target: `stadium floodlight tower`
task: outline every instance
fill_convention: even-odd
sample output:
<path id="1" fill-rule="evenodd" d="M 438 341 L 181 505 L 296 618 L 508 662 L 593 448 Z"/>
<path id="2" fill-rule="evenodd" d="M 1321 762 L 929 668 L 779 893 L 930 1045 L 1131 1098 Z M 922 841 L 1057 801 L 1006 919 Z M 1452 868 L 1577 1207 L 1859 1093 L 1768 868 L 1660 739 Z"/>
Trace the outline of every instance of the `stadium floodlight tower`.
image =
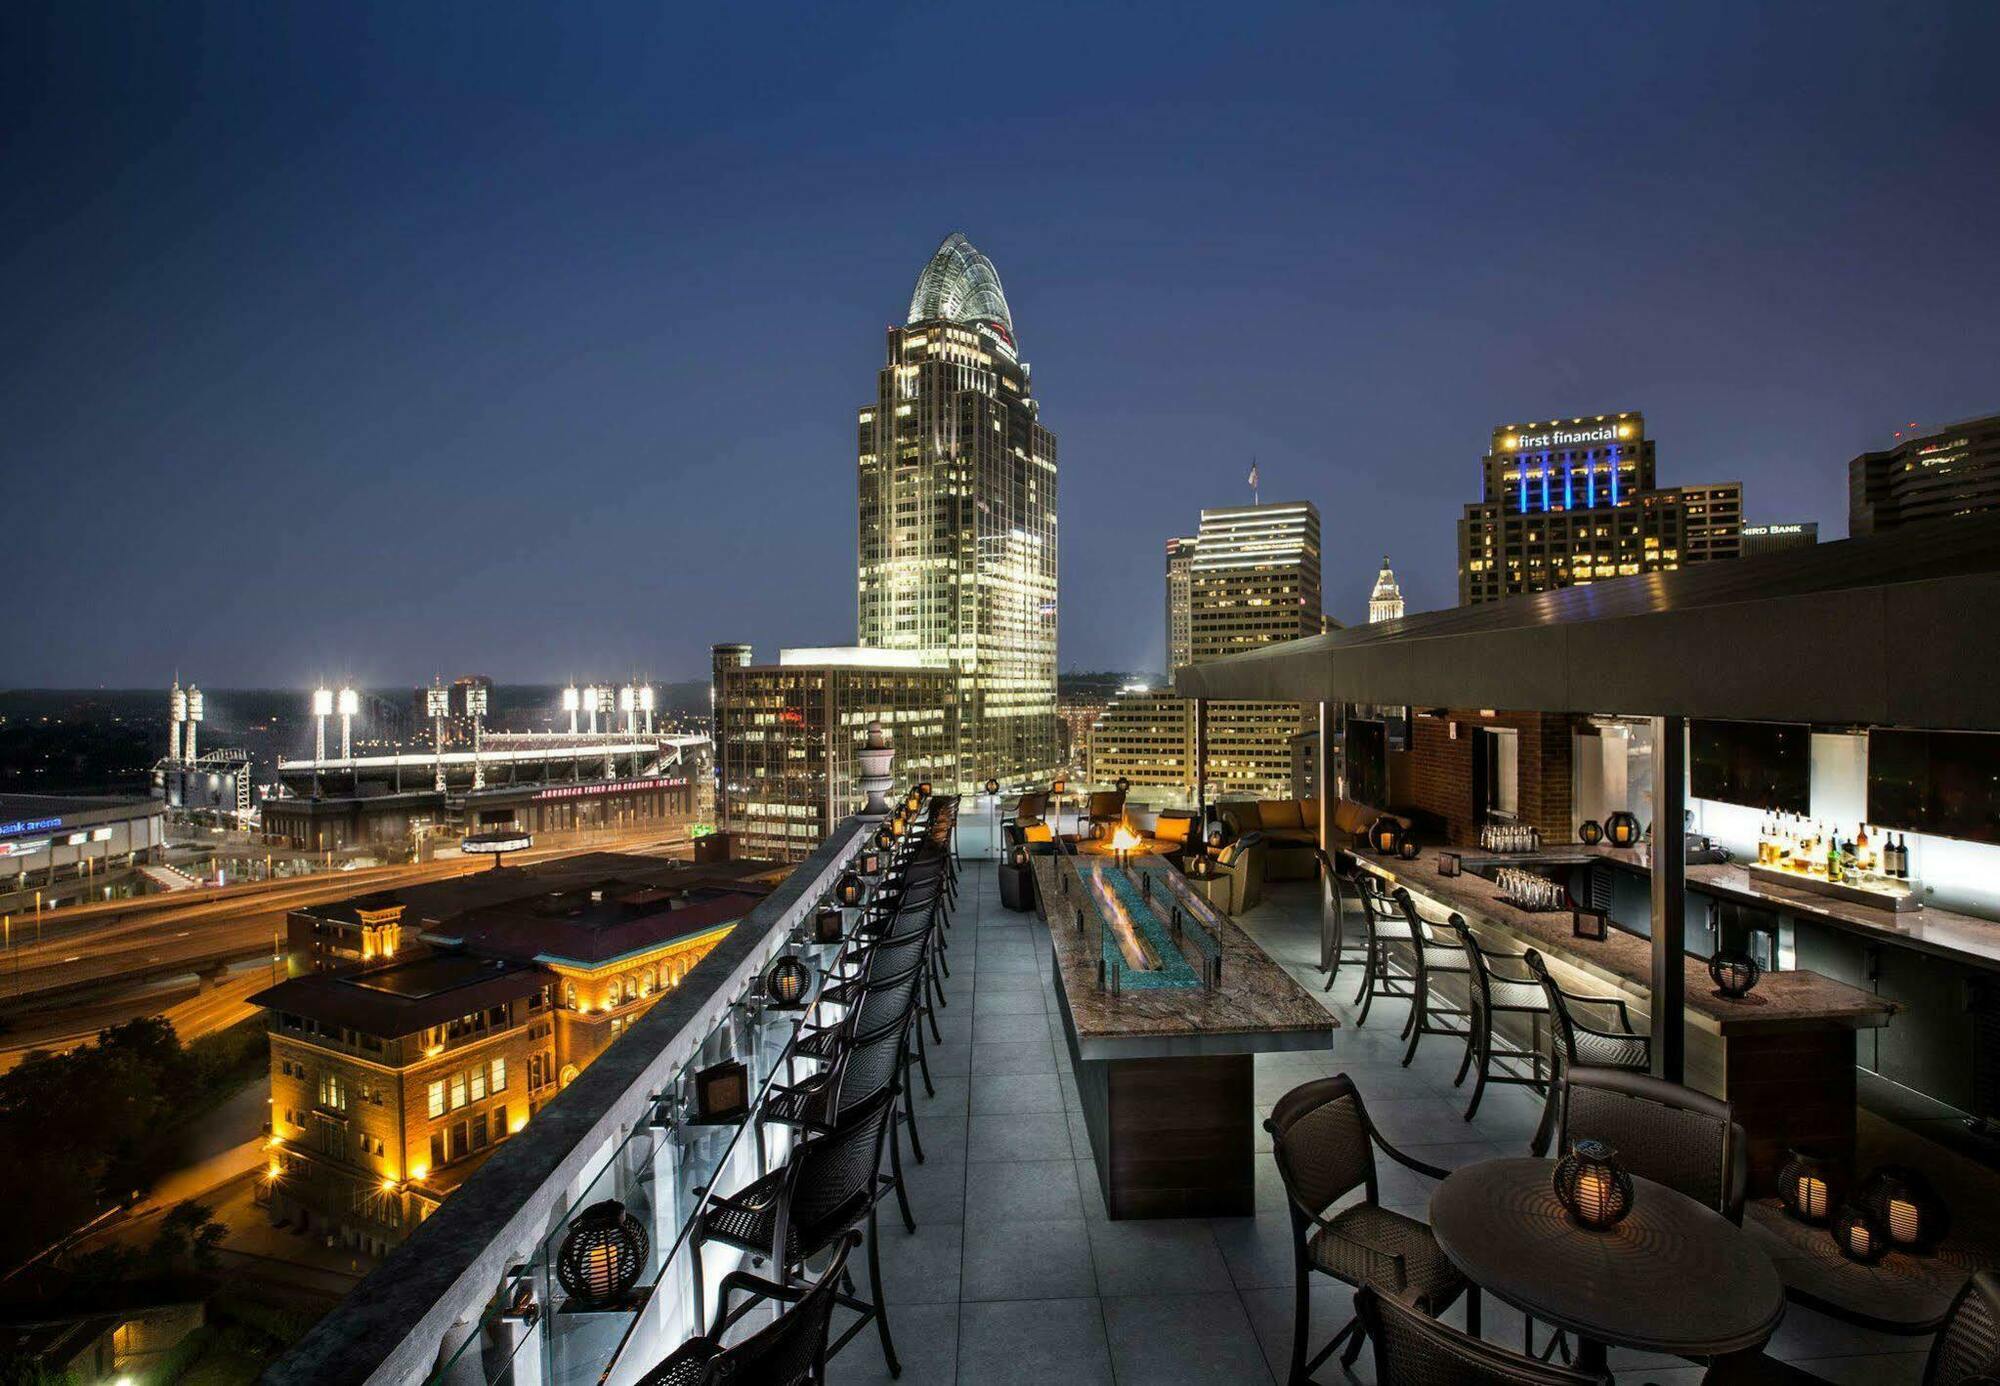
<path id="1" fill-rule="evenodd" d="M 619 711 L 623 714 L 626 734 L 629 738 L 637 733 L 637 690 L 633 684 L 629 683 L 618 690 Z"/>
<path id="2" fill-rule="evenodd" d="M 580 706 L 580 697 L 578 688 L 572 684 L 563 689 L 561 695 L 561 708 L 568 714 L 569 734 L 573 736 L 578 733 L 578 714 Z"/>
<path id="3" fill-rule="evenodd" d="M 341 720 L 341 758 L 344 763 L 352 760 L 351 734 L 352 721 L 358 710 L 358 693 L 351 687 L 342 687 L 337 696 L 337 710 Z"/>
<path id="4" fill-rule="evenodd" d="M 191 763 L 197 758 L 197 724 L 205 719 L 204 697 L 198 687 L 190 683 L 187 690 L 187 717 L 185 733 L 185 760 Z"/>
<path id="5" fill-rule="evenodd" d="M 640 710 L 643 714 L 645 733 L 650 737 L 654 731 L 654 717 L 656 706 L 656 694 L 653 686 L 647 684 L 640 687 L 638 693 Z"/>
<path id="6" fill-rule="evenodd" d="M 184 742 L 183 724 L 187 722 L 188 702 L 187 693 L 180 687 L 177 676 L 170 692 L 170 740 L 168 760 L 170 764 L 179 762 L 182 757 Z"/>
<path id="7" fill-rule="evenodd" d="M 476 682 L 467 685 L 465 693 L 465 710 L 473 725 L 473 750 L 474 789 L 484 789 L 484 771 L 482 753 L 483 729 L 483 719 L 488 710 L 488 690 L 485 685 Z"/>
<path id="8" fill-rule="evenodd" d="M 320 798 L 320 782 L 321 768 L 326 759 L 326 720 L 334 712 L 334 695 L 331 689 L 321 686 L 315 689 L 312 696 L 312 709 L 315 725 L 314 798 Z"/>
<path id="9" fill-rule="evenodd" d="M 593 685 L 585 687 L 582 691 L 582 704 L 588 718 L 588 732 L 594 736 L 598 730 L 599 689 Z"/>
<path id="10" fill-rule="evenodd" d="M 433 686 L 426 690 L 426 710 L 434 725 L 435 789 L 441 793 L 445 788 L 445 772 L 442 742 L 445 722 L 449 715 L 449 690 L 436 685 L 435 680 Z"/>

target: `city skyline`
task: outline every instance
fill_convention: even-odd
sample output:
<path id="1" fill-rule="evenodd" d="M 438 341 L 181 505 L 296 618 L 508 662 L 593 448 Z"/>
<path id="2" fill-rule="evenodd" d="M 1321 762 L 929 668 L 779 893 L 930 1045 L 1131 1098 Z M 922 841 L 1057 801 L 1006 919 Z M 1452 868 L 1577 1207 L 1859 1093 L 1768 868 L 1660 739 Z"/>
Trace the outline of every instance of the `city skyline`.
<path id="1" fill-rule="evenodd" d="M 1003 266 L 1064 444 L 1063 668 L 1161 668 L 1164 632 L 1123 608 L 1152 598 L 1159 544 L 1189 507 L 1243 504 L 1253 455 L 1267 493 L 1312 499 L 1324 513 L 1328 609 L 1357 622 L 1385 547 L 1414 613 L 1454 602 L 1454 510 L 1491 422 L 1638 404 L 1674 479 L 1741 478 L 1747 523 L 1814 521 L 1829 540 L 1846 532 L 1846 463 L 1907 430 L 1991 412 L 2000 273 L 1978 244 L 2000 192 L 1972 178 L 1996 115 L 1969 66 L 1994 38 L 1993 12 L 1958 6 L 1916 22 L 1814 9 L 1650 15 L 1643 35 L 1602 14 L 1275 14 L 1256 30 L 1138 39 L 1112 16 L 1074 15 L 1058 43 L 1031 21 L 994 37 L 1012 82 L 992 111 L 911 117 L 895 77 L 919 36 L 803 19 L 779 39 L 709 16 L 684 29 L 608 25 L 583 43 L 534 18 L 470 35 L 434 16 L 377 17 L 399 42 L 339 16 L 161 16 L 131 45 L 86 15 L 53 10 L 30 24 L 0 277 L 20 327 L 0 359 L 13 481 L 43 521 L 17 529 L 16 583 L 57 594 L 91 633 L 22 601 L 0 623 L 0 683 L 148 688 L 190 669 L 209 687 L 302 687 L 331 667 L 370 687 L 421 683 L 441 665 L 542 682 L 578 669 L 649 667 L 662 680 L 700 678 L 710 642 L 743 633 L 770 647 L 811 643 L 853 611 L 843 583 L 797 578 L 849 572 L 853 381 L 881 363 L 870 343 L 922 253 L 959 227 Z M 1498 71 L 1559 66 L 1579 84 L 1562 112 Z M 1339 85 L 1310 80 L 1315 54 L 1365 45 L 1377 57 Z M 889 190 L 845 174 L 841 155 L 926 171 Z M 1910 189 L 1952 185 L 1962 216 L 1911 218 Z M 743 535 L 783 533 L 780 565 Z M 956 151 L 985 143 L 1011 176 Z"/>

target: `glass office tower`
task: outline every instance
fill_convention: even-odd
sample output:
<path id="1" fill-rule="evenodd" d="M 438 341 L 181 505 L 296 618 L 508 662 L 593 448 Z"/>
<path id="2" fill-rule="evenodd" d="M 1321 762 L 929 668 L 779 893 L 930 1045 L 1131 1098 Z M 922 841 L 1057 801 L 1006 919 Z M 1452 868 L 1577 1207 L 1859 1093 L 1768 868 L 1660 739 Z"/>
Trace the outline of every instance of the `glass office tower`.
<path id="1" fill-rule="evenodd" d="M 875 402 L 858 411 L 858 634 L 862 647 L 940 655 L 956 672 L 960 788 L 996 777 L 1010 786 L 1042 780 L 1059 764 L 1055 700 L 1057 637 L 1056 440 L 1041 423 L 999 278 L 990 261 L 956 232 L 945 241 L 919 276 L 904 325 L 890 328 Z"/>

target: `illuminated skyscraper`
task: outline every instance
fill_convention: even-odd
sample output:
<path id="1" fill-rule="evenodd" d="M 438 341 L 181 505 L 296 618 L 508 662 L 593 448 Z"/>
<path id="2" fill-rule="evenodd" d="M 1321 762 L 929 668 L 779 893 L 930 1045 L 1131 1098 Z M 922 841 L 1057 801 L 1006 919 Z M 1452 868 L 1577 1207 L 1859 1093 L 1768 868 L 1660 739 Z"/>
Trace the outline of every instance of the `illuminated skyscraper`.
<path id="1" fill-rule="evenodd" d="M 1496 427 L 1482 465 L 1483 491 L 1480 501 L 1467 505 L 1459 524 L 1461 605 L 1640 573 L 1673 570 L 1687 563 L 1738 558 L 1741 553 L 1742 488 L 1737 481 L 1660 489 L 1655 480 L 1655 447 L 1638 412 Z"/>
<path id="2" fill-rule="evenodd" d="M 1198 541 L 1192 537 L 1174 537 L 1166 540 L 1167 673 L 1170 679 L 1174 670 L 1191 662 L 1191 568 Z"/>
<path id="3" fill-rule="evenodd" d="M 919 276 L 904 326 L 890 328 L 875 403 L 858 411 L 859 503 L 858 633 L 861 646 L 941 656 L 957 671 L 961 787 L 995 776 L 1010 784 L 1042 779 L 1058 765 L 1055 701 L 1057 634 L 1056 440 L 1040 423 L 1026 363 L 1020 361 L 1011 317 L 995 267 L 960 234 L 947 238 Z"/>
<path id="4" fill-rule="evenodd" d="M 1402 619 L 1405 613 L 1404 599 L 1385 553 L 1379 574 L 1371 593 L 1368 618 L 1369 623 Z"/>

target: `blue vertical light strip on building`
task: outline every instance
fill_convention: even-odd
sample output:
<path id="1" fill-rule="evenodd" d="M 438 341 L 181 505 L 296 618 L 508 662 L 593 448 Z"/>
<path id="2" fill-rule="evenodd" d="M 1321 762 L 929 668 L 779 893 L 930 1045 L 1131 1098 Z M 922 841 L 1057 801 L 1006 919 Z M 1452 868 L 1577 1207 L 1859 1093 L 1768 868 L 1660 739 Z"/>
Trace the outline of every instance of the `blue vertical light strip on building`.
<path id="1" fill-rule="evenodd" d="M 1526 515 L 1529 511 L 1528 488 L 1528 475 L 1524 458 L 1519 463 L 1519 513 Z"/>
<path id="2" fill-rule="evenodd" d="M 1566 511 L 1573 509 L 1573 487 L 1574 465 L 1566 465 L 1564 471 L 1564 507 Z"/>
<path id="3" fill-rule="evenodd" d="M 1540 479 L 1541 497 L 1541 508 L 1545 513 L 1550 507 L 1550 494 L 1549 463 L 1547 455 L 1544 455 L 1541 467 Z"/>
<path id="4" fill-rule="evenodd" d="M 1596 462 L 1588 463 L 1587 476 L 1587 507 L 1595 509 L 1595 496 Z"/>
<path id="5" fill-rule="evenodd" d="M 1618 448 L 1611 448 L 1610 493 L 1611 504 L 1615 507 L 1618 503 L 1620 461 Z"/>

